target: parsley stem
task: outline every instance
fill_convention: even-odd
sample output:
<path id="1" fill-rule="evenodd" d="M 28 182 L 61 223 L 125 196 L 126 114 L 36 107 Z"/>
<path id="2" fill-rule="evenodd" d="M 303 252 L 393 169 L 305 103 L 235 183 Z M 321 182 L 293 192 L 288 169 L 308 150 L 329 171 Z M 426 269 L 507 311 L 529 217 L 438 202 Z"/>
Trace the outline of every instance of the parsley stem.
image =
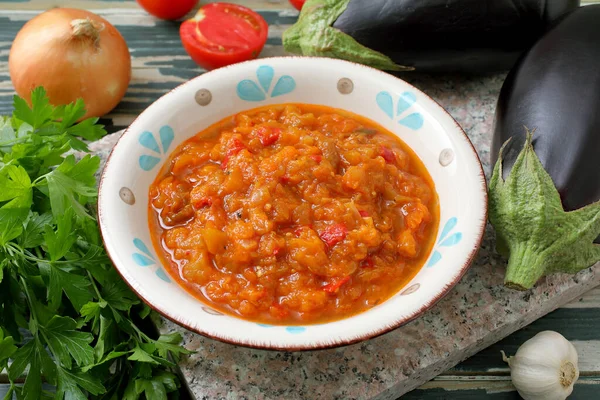
<path id="1" fill-rule="evenodd" d="M 99 302 L 100 301 L 104 301 L 96 284 L 96 282 L 89 270 L 86 270 L 88 277 L 96 294 L 97 294 Z"/>
<path id="2" fill-rule="evenodd" d="M 21 285 L 26 296 L 27 301 L 29 305 L 30 312 L 30 318 L 33 318 L 38 326 L 37 333 L 31 332 L 35 336 L 35 340 L 39 341 L 39 335 L 41 335 L 46 344 L 50 350 L 55 360 L 59 360 L 50 342 L 44 332 L 43 329 L 39 329 L 39 321 L 37 315 L 36 309 L 29 291 L 29 289 L 23 276 L 20 276 Z"/>
<path id="3" fill-rule="evenodd" d="M 141 339 L 145 339 L 145 341 L 149 342 L 153 342 L 154 340 L 148 336 L 142 331 L 137 327 L 133 321 L 129 321 L 131 325 L 138 334 L 140 338 Z"/>
<path id="4" fill-rule="evenodd" d="M 13 243 L 9 242 L 6 245 L 7 250 L 11 250 L 15 253 L 11 253 L 11 256 L 17 253 L 27 260 L 29 261 L 47 263 L 51 262 L 53 264 L 71 264 L 76 263 L 82 260 L 83 258 L 71 260 L 63 260 L 51 261 L 47 259 L 43 259 L 38 254 L 38 257 L 32 253 L 17 246 Z"/>
<path id="5" fill-rule="evenodd" d="M 39 184 L 41 180 L 46 179 L 46 177 L 51 173 L 47 173 L 47 174 L 42 175 L 38 177 L 32 182 L 32 186 L 35 187 Z"/>

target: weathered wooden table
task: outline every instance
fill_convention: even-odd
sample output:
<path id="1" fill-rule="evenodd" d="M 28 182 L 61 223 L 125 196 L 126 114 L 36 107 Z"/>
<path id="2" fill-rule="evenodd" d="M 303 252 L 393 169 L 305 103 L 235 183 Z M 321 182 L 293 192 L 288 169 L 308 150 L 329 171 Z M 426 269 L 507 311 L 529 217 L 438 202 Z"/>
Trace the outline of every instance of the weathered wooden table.
<path id="1" fill-rule="evenodd" d="M 22 25 L 41 11 L 56 6 L 84 8 L 99 13 L 116 25 L 127 41 L 131 51 L 133 66 L 132 82 L 126 96 L 116 109 L 103 119 L 110 133 L 126 127 L 138 114 L 157 98 L 180 83 L 203 72 L 187 56 L 181 46 L 178 34 L 178 23 L 157 20 L 144 13 L 132 0 L 0 0 L 0 114 L 9 114 L 12 110 L 12 96 L 14 92 L 9 78 L 7 63 L 11 42 Z M 519 398 L 510 383 L 509 372 L 500 356 L 500 349 L 513 354 L 521 343 L 540 331 L 550 329 L 561 333 L 575 344 L 580 354 L 581 377 L 571 398 L 584 400 L 600 398 L 600 289 L 594 289 L 579 299 L 553 312 L 470 358 L 417 389 L 405 395 L 402 399 L 469 399 L 488 398 L 499 400 Z M 455 92 L 455 96 L 469 96 L 468 101 L 457 102 L 451 112 L 456 118 L 469 122 L 467 132 L 472 138 L 478 138 L 481 131 L 490 130 L 494 104 L 488 100 L 498 92 L 504 74 L 482 77 L 438 76 L 434 78 L 415 74 L 402 76 L 438 100 L 446 107 L 453 105 L 453 96 L 436 97 L 439 91 L 433 88 L 432 82 L 444 88 L 444 93 Z M 297 14 L 285 0 L 228 0 L 249 6 L 259 11 L 267 20 L 270 26 L 268 43 L 262 55 L 267 56 L 283 54 L 280 37 L 285 27 L 296 20 Z M 479 154 L 488 168 L 489 155 L 484 148 Z M 476 96 L 480 92 L 486 95 L 481 97 Z"/>

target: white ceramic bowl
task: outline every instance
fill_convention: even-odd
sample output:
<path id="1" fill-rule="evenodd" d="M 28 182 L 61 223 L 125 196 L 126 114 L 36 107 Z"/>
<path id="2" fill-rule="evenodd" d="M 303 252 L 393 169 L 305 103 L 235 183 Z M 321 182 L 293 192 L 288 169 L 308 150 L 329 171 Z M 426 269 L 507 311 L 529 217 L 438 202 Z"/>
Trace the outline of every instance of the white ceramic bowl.
<path id="1" fill-rule="evenodd" d="M 296 350 L 324 348 L 353 343 L 382 334 L 419 316 L 449 291 L 465 273 L 480 245 L 486 221 L 487 205 L 485 178 L 475 150 L 462 129 L 437 103 L 411 85 L 386 73 L 353 63 L 330 59 L 287 57 L 255 60 L 208 72 L 176 88 L 153 103 L 133 122 L 116 145 L 105 167 L 100 184 L 99 207 L 100 226 L 107 251 L 124 280 L 150 306 L 169 319 L 193 331 L 226 342 L 258 348 Z M 189 294 L 167 275 L 152 247 L 148 223 L 148 189 L 170 152 L 184 141 L 210 125 L 238 112 L 264 105 L 283 103 L 313 103 L 347 110 L 371 119 L 397 135 L 417 153 L 433 178 L 440 200 L 440 225 L 436 243 L 424 267 L 400 292 L 381 304 L 359 315 L 330 323 L 302 326 L 271 326 L 247 321 L 218 312 Z"/>

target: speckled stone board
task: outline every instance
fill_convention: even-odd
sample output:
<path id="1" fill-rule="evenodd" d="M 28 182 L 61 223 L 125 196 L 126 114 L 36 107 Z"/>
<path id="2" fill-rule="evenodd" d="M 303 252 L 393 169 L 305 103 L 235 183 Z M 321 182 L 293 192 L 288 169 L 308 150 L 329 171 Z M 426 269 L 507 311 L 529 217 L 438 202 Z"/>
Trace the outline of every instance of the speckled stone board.
<path id="1" fill-rule="evenodd" d="M 161 325 L 161 331 L 179 330 L 183 335 L 185 346 L 196 353 L 181 363 L 180 367 L 192 393 L 200 399 L 395 399 L 486 347 L 600 284 L 600 264 L 574 276 L 556 275 L 544 279 L 532 290 L 525 292 L 510 291 L 502 286 L 505 261 L 495 253 L 493 231 L 488 227 L 481 249 L 470 270 L 453 290 L 432 309 L 416 320 L 385 335 L 365 342 L 337 349 L 308 352 L 278 352 L 255 350 L 221 343 L 190 332 L 166 320 Z M 488 177 L 490 172 L 489 151 L 495 103 L 504 75 L 473 78 L 445 77 L 443 81 L 435 77 L 410 74 L 401 76 L 434 98 L 450 113 L 465 130 L 478 151 Z M 115 134 L 93 145 L 94 150 L 105 157 L 117 138 Z"/>

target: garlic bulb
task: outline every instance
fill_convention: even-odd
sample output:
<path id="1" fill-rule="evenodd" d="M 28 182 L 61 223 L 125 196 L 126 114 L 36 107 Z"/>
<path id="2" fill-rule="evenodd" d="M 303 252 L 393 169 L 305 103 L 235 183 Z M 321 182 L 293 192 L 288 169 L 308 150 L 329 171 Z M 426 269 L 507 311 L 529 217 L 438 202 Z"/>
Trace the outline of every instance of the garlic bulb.
<path id="1" fill-rule="evenodd" d="M 513 357 L 507 358 L 502 350 L 503 360 L 508 363 L 511 370 L 511 379 L 521 397 L 526 400 L 564 400 L 572 393 L 573 387 L 579 376 L 578 361 L 578 355 L 573 345 L 557 332 L 551 331 L 542 331 L 524 343 Z"/>

